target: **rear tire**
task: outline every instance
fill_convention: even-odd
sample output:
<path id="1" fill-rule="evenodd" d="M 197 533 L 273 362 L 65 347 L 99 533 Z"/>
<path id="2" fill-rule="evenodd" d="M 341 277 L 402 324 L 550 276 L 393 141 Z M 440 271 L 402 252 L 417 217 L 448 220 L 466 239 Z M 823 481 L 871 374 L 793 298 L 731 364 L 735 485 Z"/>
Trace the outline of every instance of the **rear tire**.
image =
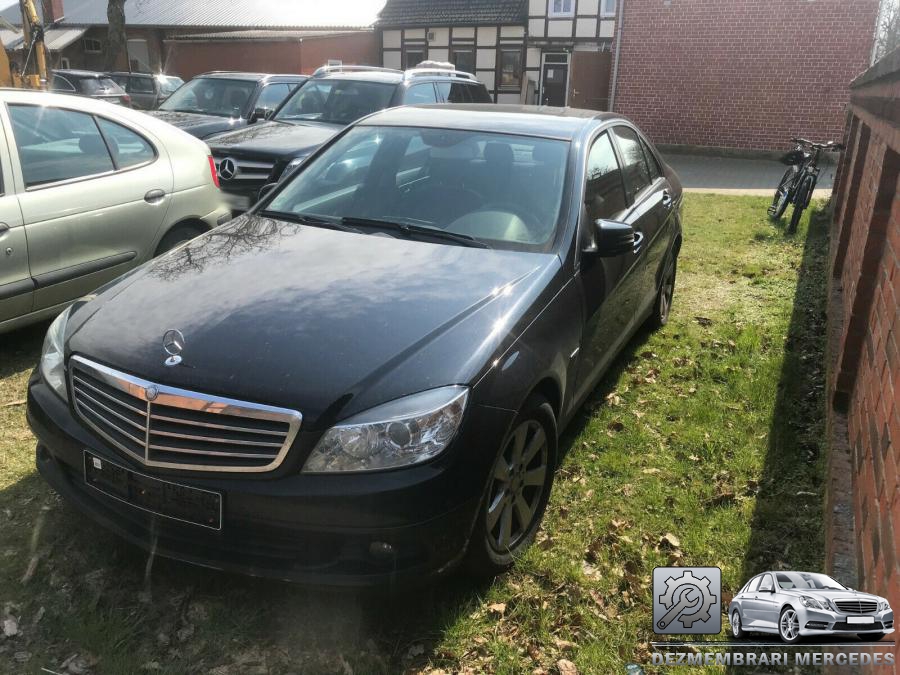
<path id="1" fill-rule="evenodd" d="M 174 227 L 163 237 L 155 252 L 154 257 L 157 257 L 171 250 L 181 244 L 203 234 L 206 230 L 197 225 L 182 224 Z"/>
<path id="2" fill-rule="evenodd" d="M 675 285 L 677 273 L 677 258 L 672 258 L 668 264 L 664 273 L 660 287 L 656 297 L 651 315 L 648 317 L 646 327 L 651 330 L 656 330 L 665 326 L 668 322 L 674 297 Z"/>
<path id="3" fill-rule="evenodd" d="M 785 172 L 774 195 L 772 204 L 768 210 L 769 215 L 773 220 L 777 220 L 781 218 L 786 210 L 791 200 L 791 191 L 790 189 L 798 170 L 796 166 L 791 166 Z"/>
<path id="4" fill-rule="evenodd" d="M 795 233 L 797 230 L 804 211 L 810 202 L 813 188 L 813 184 L 812 179 L 806 178 L 801 183 L 795 196 L 793 213 L 788 227 L 787 232 L 791 234 Z"/>
<path id="5" fill-rule="evenodd" d="M 505 572 L 533 541 L 542 520 L 552 486 L 557 457 L 557 427 L 554 412 L 546 398 L 532 394 L 525 403 L 513 423 L 496 456 L 466 555 L 465 566 L 470 574 L 479 578 L 489 578 Z"/>

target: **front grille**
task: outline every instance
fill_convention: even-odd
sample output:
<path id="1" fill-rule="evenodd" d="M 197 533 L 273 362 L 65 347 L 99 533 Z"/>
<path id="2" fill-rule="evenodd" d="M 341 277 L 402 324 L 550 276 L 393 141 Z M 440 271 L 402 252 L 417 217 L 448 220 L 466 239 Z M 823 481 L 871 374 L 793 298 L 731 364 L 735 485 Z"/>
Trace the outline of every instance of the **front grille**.
<path id="1" fill-rule="evenodd" d="M 217 173 L 221 181 L 227 184 L 239 184 L 243 186 L 250 184 L 258 184 L 262 185 L 269 182 L 275 163 L 271 161 L 265 161 L 251 160 L 221 156 L 213 156 Z M 225 176 L 222 172 L 222 162 L 230 158 L 234 173 L 227 171 Z"/>
<path id="2" fill-rule="evenodd" d="M 837 622 L 832 625 L 832 630 L 839 631 L 851 631 L 860 633 L 864 633 L 883 630 L 884 626 L 881 622 L 875 621 L 874 623 L 868 624 L 853 624 L 846 622 Z"/>
<path id="3" fill-rule="evenodd" d="M 847 600 L 836 600 L 834 603 L 838 610 L 844 613 L 851 614 L 871 614 L 876 612 L 877 608 L 877 601 L 857 599 L 849 599 Z"/>
<path id="4" fill-rule="evenodd" d="M 115 447 L 148 466 L 202 471 L 253 472 L 269 471 L 280 465 L 299 430 L 302 416 L 296 411 L 222 398 L 160 385 L 112 369 L 74 355 L 69 361 L 70 385 L 74 407 L 81 419 Z"/>

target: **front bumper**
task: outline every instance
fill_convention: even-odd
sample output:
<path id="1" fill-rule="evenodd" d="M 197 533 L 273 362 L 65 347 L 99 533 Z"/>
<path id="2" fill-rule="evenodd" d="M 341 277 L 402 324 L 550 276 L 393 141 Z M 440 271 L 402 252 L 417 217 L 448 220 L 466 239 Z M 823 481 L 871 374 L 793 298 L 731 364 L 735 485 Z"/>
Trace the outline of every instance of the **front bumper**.
<path id="1" fill-rule="evenodd" d="M 890 610 L 872 615 L 873 623 L 866 624 L 856 623 L 850 623 L 851 619 L 859 616 L 835 612 L 828 610 L 819 610 L 811 608 L 801 607 L 798 611 L 798 617 L 800 621 L 800 634 L 804 636 L 844 634 L 879 633 L 887 634 L 893 632 L 893 614 Z"/>
<path id="2" fill-rule="evenodd" d="M 406 469 L 368 474 L 340 475 L 303 475 L 292 461 L 270 475 L 239 477 L 147 469 L 106 444 L 80 424 L 69 409 L 35 374 L 29 383 L 27 418 L 38 440 L 37 468 L 50 485 L 87 516 L 133 543 L 162 556 L 216 569 L 299 582 L 341 586 L 402 586 L 450 571 L 463 557 L 496 449 L 515 413 L 473 405 L 457 440 L 436 461 Z M 223 494 L 222 529 L 217 531 L 155 515 L 116 500 L 88 486 L 84 479 L 84 451 L 139 473 Z"/>

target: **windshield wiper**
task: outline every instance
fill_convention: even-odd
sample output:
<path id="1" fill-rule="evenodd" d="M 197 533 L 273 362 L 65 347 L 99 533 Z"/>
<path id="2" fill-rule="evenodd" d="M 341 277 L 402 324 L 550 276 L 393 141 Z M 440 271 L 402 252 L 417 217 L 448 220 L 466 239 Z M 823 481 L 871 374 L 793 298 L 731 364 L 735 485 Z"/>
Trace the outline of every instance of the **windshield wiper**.
<path id="1" fill-rule="evenodd" d="M 385 220 L 354 217 L 345 217 L 341 219 L 342 224 L 363 227 L 380 228 L 399 232 L 408 237 L 416 236 L 428 238 L 441 239 L 465 246 L 489 249 L 490 246 L 468 235 L 457 233 L 421 225 Z"/>
<path id="2" fill-rule="evenodd" d="M 361 234 L 361 231 L 355 228 L 341 222 L 307 214 L 298 214 L 266 209 L 260 212 L 260 215 L 299 224 L 309 225 L 318 227 L 346 232 Z"/>

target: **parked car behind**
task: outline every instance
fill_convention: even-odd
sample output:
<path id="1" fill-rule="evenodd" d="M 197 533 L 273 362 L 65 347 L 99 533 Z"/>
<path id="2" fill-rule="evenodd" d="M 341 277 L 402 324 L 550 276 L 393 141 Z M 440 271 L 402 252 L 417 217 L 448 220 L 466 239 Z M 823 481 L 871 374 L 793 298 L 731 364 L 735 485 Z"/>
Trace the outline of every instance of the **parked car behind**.
<path id="1" fill-rule="evenodd" d="M 435 103 L 489 103 L 491 99 L 484 85 L 471 74 L 439 68 L 418 68 L 406 71 L 360 66 L 322 67 L 276 111 L 272 121 L 208 139 L 219 173 L 222 189 L 229 194 L 236 212 L 245 211 L 255 202 L 259 191 L 265 184 L 277 182 L 338 131 L 364 116 L 382 109 L 395 106 Z"/>
<path id="2" fill-rule="evenodd" d="M 179 77 L 161 74 L 118 72 L 109 73 L 109 77 L 128 93 L 131 98 L 133 107 L 144 110 L 154 110 L 185 82 Z"/>
<path id="3" fill-rule="evenodd" d="M 0 124 L 0 174 L 4 191 L 0 199 L 0 332 L 57 314 L 69 303 L 145 261 L 222 222 L 228 214 L 204 143 L 145 114 L 88 99 L 31 91 L 4 90 L 0 94 Z"/>
<path id="4" fill-rule="evenodd" d="M 309 78 L 302 75 L 278 75 L 224 71 L 207 73 L 194 78 L 179 88 L 151 114 L 199 138 L 204 139 L 216 134 L 244 127 L 265 119 L 301 84 Z"/>
<path id="5" fill-rule="evenodd" d="M 542 519 L 559 457 L 556 439 L 630 337 L 644 323 L 659 327 L 668 320 L 681 241 L 679 180 L 632 123 L 612 113 L 510 106 L 401 107 L 373 114 L 334 138 L 247 214 L 140 269 L 59 318 L 50 329 L 40 367 L 29 384 L 28 418 L 38 439 L 37 467 L 55 489 L 91 518 L 160 555 L 276 578 L 343 584 L 388 584 L 445 572 L 462 561 L 481 575 L 504 571 L 532 541 Z"/>
<path id="6" fill-rule="evenodd" d="M 130 107 L 132 103 L 131 97 L 113 80 L 105 74 L 91 71 L 75 70 L 57 70 L 52 72 L 49 90 L 56 93 L 73 94 L 103 100 L 111 103 Z"/>

